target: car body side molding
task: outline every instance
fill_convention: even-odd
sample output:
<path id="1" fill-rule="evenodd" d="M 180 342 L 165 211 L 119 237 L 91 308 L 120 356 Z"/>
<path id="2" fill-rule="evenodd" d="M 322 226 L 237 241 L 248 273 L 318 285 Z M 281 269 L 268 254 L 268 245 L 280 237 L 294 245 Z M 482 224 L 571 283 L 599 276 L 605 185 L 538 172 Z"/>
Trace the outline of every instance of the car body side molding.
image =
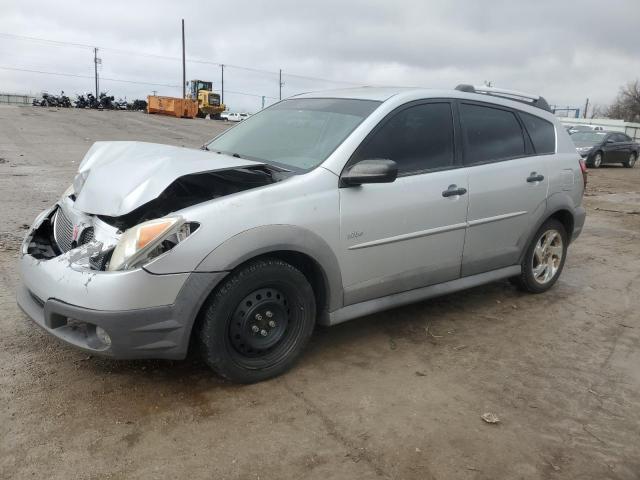
<path id="1" fill-rule="evenodd" d="M 516 265 L 496 270 L 461 278 L 446 282 L 395 294 L 347 306 L 330 313 L 328 320 L 329 325 L 339 324 L 356 318 L 435 297 L 474 287 L 491 282 L 516 276 L 521 273 L 521 265 Z"/>

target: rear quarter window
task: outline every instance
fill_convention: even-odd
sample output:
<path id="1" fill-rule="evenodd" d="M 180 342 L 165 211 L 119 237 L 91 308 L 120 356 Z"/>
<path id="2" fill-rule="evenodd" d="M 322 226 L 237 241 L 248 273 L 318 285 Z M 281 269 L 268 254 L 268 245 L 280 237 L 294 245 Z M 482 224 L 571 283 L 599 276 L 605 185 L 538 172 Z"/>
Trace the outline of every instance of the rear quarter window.
<path id="1" fill-rule="evenodd" d="M 522 121 L 528 133 L 535 150 L 536 154 L 546 154 L 555 153 L 555 129 L 552 123 L 533 115 L 521 112 L 519 112 Z"/>

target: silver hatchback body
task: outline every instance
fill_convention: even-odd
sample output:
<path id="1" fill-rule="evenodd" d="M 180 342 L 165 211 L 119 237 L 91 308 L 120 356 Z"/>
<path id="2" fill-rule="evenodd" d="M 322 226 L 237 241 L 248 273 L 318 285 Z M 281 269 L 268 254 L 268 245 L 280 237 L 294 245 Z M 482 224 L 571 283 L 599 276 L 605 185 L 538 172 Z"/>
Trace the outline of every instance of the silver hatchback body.
<path id="1" fill-rule="evenodd" d="M 580 234 L 586 216 L 582 201 L 586 173 L 569 135 L 538 96 L 462 86 L 455 90 L 364 88 L 300 95 L 276 104 L 227 131 L 199 150 L 136 142 L 96 142 L 86 155 L 73 184 L 55 205 L 38 216 L 24 240 L 20 258 L 21 285 L 17 303 L 42 329 L 79 348 L 116 358 L 185 358 L 190 344 L 199 344 L 206 361 L 221 374 L 240 382 L 257 381 L 284 372 L 301 352 L 316 323 L 330 325 L 385 309 L 509 277 L 523 289 L 540 293 L 553 285 L 563 268 L 568 244 Z"/>

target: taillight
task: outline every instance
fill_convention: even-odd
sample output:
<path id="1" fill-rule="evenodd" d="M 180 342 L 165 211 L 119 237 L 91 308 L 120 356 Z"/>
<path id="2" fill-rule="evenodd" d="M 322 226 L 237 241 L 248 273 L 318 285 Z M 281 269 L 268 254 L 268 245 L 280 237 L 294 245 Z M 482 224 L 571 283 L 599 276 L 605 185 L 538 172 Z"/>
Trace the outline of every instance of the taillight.
<path id="1" fill-rule="evenodd" d="M 586 189 L 587 184 L 588 172 L 585 160 L 580 158 L 579 163 L 583 179 L 584 190 L 585 189 Z"/>

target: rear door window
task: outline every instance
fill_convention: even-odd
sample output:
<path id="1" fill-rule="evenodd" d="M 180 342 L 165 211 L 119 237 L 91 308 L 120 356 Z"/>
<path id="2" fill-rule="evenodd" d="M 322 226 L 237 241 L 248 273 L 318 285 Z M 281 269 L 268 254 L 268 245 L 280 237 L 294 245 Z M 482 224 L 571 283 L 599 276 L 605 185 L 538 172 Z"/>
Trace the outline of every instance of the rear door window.
<path id="1" fill-rule="evenodd" d="M 536 154 L 547 154 L 555 152 L 555 129 L 552 123 L 533 115 L 522 112 L 518 112 L 533 144 Z"/>
<path id="2" fill-rule="evenodd" d="M 463 136 L 465 144 L 465 164 L 471 165 L 520 157 L 525 155 L 525 142 L 522 129 L 514 113 L 507 110 L 474 104 L 460 103 L 460 113 Z"/>

